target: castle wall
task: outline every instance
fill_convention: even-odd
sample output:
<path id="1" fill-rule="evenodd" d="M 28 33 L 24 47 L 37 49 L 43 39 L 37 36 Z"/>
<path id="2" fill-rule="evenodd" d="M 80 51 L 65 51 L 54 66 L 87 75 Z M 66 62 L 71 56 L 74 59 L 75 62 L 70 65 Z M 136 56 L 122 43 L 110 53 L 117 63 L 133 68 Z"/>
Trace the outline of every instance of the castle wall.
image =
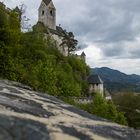
<path id="1" fill-rule="evenodd" d="M 64 56 L 68 56 L 68 47 L 66 45 L 60 46 L 60 45 L 62 42 L 63 37 L 61 37 L 55 34 L 50 35 L 57 41 L 58 46 L 58 50 L 60 50 L 60 51 Z"/>
<path id="2" fill-rule="evenodd" d="M 89 87 L 89 93 L 94 93 L 92 92 L 99 93 L 103 96 L 103 92 L 104 88 L 103 89 L 103 84 L 90 84 Z"/>
<path id="3" fill-rule="evenodd" d="M 56 42 L 58 50 L 65 56 L 68 56 L 68 47 L 66 45 L 60 46 L 60 45 L 62 42 L 63 37 L 59 36 L 55 34 L 50 33 L 48 34 L 50 35 L 46 34 L 45 35 L 46 40 L 48 36 L 51 36 L 57 43 Z"/>

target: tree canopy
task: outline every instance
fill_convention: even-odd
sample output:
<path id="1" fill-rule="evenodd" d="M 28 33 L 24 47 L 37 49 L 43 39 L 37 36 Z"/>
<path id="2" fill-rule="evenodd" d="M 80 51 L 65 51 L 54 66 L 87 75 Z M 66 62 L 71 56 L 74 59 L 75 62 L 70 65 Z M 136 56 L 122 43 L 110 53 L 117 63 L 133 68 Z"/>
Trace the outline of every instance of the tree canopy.
<path id="1" fill-rule="evenodd" d="M 140 128 L 140 94 L 130 93 L 122 93 L 115 95 L 113 99 L 119 110 L 125 112 L 125 115 L 127 119 L 129 126 L 136 128 Z"/>
<path id="2" fill-rule="evenodd" d="M 120 111 L 118 111 L 116 106 L 115 105 L 112 101 L 109 101 L 109 102 L 104 99 L 106 98 L 103 98 L 100 94 L 96 93 L 98 94 L 95 94 L 94 98 L 92 102 L 92 103 L 87 104 L 83 105 L 85 104 L 80 104 L 80 107 L 85 110 L 92 114 L 108 119 L 114 121 L 112 122 L 116 122 L 120 124 L 127 125 L 127 121 L 125 117 L 124 118 L 124 113 Z"/>
<path id="3" fill-rule="evenodd" d="M 65 32 L 64 31 L 64 36 L 62 40 L 61 46 L 62 46 L 66 45 L 68 48 L 68 54 L 69 56 L 70 52 L 72 52 L 76 50 L 76 45 L 77 47 L 78 42 L 75 38 L 74 40 L 74 36 L 72 32 L 67 32 L 69 33 Z"/>

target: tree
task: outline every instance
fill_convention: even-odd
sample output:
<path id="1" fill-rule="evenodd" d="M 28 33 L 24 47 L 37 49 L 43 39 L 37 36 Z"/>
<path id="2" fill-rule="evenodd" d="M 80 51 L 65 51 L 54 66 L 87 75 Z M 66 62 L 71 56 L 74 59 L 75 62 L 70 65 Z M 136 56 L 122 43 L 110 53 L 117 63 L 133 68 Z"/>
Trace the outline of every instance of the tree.
<path id="1" fill-rule="evenodd" d="M 16 69 L 16 64 L 15 59 L 11 56 L 13 56 L 12 54 L 14 50 L 14 47 L 18 46 L 19 42 L 20 34 L 20 25 L 17 16 L 18 15 L 14 12 L 16 11 L 6 11 L 8 10 L 3 7 L 0 7 L 0 76 L 11 80 L 17 80 L 16 78 L 17 76 L 15 71 Z"/>
<path id="2" fill-rule="evenodd" d="M 65 46 L 65 44 L 68 48 L 68 54 L 69 56 L 71 51 L 72 52 L 76 50 L 76 47 L 78 43 L 78 41 L 74 39 L 74 36 L 72 32 L 67 33 L 66 31 L 62 32 L 64 33 L 64 38 L 63 36 L 62 43 L 61 42 L 60 46 Z"/>
<path id="3" fill-rule="evenodd" d="M 0 5 L 0 28 L 3 28 L 8 26 L 8 21 L 6 12 L 4 8 Z"/>
<path id="4" fill-rule="evenodd" d="M 21 4 L 19 9 L 19 7 L 17 7 L 13 10 L 18 14 L 18 18 L 20 22 L 20 24 L 22 31 L 31 31 L 31 24 L 29 24 L 30 19 L 28 17 L 27 18 L 25 14 L 26 10 L 26 5 L 25 4 Z"/>
<path id="5" fill-rule="evenodd" d="M 103 117 L 107 119 L 112 120 L 114 122 L 116 122 L 120 124 L 127 125 L 127 122 L 123 112 L 117 110 L 117 107 L 112 103 L 114 102 L 108 102 L 98 93 L 97 93 L 94 98 L 92 103 L 85 105 L 80 105 L 81 108 L 82 106 L 82 108 L 90 113 L 91 113 L 98 116 Z"/>
<path id="6" fill-rule="evenodd" d="M 140 94 L 130 93 L 119 93 L 121 94 L 116 94 L 113 98 L 113 100 L 117 106 L 119 110 L 125 112 L 125 116 L 127 119 L 129 127 L 130 126 L 135 128 L 139 128 L 140 126 Z"/>

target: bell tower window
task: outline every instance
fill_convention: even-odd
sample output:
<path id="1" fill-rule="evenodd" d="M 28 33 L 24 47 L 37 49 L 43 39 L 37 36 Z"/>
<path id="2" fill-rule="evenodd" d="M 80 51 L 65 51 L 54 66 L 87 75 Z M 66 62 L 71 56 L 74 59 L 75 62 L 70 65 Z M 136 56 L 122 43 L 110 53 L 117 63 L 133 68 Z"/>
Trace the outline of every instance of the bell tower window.
<path id="1" fill-rule="evenodd" d="M 54 11 L 50 10 L 50 15 L 53 16 L 53 12 Z"/>
<path id="2" fill-rule="evenodd" d="M 42 12 L 42 17 L 44 14 L 44 9 Z"/>

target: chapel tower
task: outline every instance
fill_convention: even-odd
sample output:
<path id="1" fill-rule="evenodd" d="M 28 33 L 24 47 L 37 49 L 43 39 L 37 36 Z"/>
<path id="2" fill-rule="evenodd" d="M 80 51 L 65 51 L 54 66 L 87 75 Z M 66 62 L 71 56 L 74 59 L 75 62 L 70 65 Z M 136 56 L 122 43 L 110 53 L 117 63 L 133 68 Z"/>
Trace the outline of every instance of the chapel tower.
<path id="1" fill-rule="evenodd" d="M 47 27 L 51 29 L 57 30 L 56 29 L 56 10 L 54 5 L 52 1 L 53 0 L 42 0 L 41 4 L 39 8 L 39 12 L 37 13 L 39 13 L 39 17 L 38 21 L 41 22 Z"/>

